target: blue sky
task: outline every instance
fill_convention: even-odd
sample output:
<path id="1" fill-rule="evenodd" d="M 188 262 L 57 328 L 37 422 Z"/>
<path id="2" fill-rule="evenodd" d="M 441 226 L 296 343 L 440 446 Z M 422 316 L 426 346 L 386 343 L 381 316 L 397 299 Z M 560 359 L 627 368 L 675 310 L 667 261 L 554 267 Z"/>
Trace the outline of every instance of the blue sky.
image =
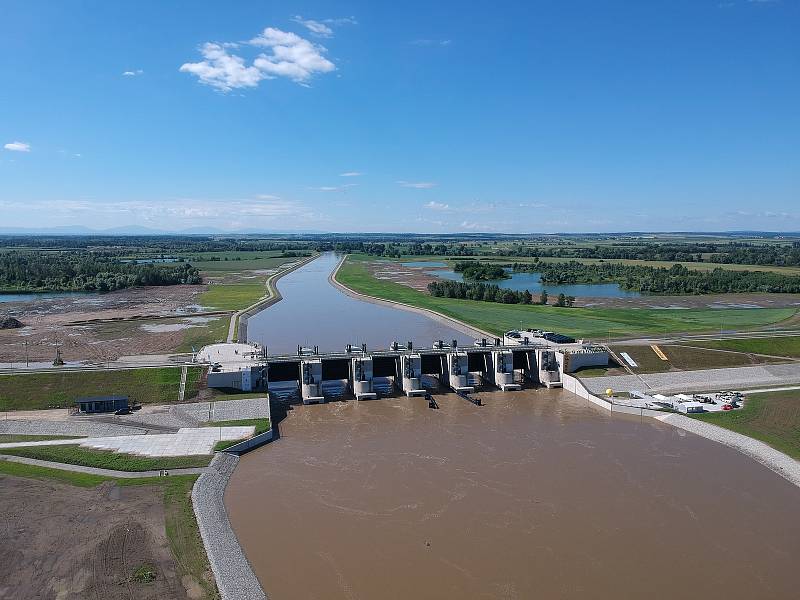
<path id="1" fill-rule="evenodd" d="M 0 228 L 85 225 L 97 229 L 135 225 L 167 230 L 194 228 L 282 230 L 455 232 L 459 231 L 554 232 L 649 230 L 800 230 L 800 3 L 796 0 L 586 0 L 498 2 L 184 2 L 161 0 L 2 0 L 0 22 Z"/>

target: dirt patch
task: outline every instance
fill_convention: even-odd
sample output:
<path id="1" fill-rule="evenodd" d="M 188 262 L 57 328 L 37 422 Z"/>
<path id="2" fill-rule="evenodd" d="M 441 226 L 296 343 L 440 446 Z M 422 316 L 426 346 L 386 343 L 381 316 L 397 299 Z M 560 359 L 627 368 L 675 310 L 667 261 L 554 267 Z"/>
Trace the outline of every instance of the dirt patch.
<path id="1" fill-rule="evenodd" d="M 0 526 L 3 542 L 0 547 L 0 599 L 22 598 L 95 599 L 99 600 L 185 598 L 198 592 L 194 585 L 188 588 L 182 582 L 165 533 L 164 492 L 160 486 L 123 486 L 107 483 L 95 488 L 80 488 L 53 482 L 32 480 L 0 475 Z"/>
<path id="2" fill-rule="evenodd" d="M 42 299 L 25 302 L 9 302 L 2 305 L 3 312 L 27 325 L 21 328 L 0 330 L 0 362 L 23 362 L 27 359 L 31 362 L 53 361 L 57 347 L 65 361 L 80 360 L 104 362 L 128 355 L 170 353 L 183 344 L 187 331 L 186 327 L 164 327 L 164 325 L 193 324 L 185 322 L 204 310 L 197 302 L 197 296 L 207 290 L 207 285 L 179 285 L 129 289 L 105 294 Z M 143 325 L 154 325 L 149 330 Z"/>

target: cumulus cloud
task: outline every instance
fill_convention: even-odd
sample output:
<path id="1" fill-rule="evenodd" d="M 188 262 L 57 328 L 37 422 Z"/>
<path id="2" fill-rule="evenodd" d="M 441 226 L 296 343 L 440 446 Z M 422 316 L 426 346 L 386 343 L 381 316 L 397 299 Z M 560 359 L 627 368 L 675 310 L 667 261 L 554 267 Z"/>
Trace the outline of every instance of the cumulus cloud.
<path id="1" fill-rule="evenodd" d="M 340 174 L 340 177 L 357 177 L 363 175 L 363 173 L 354 171 L 349 171 L 351 172 L 345 172 Z"/>
<path id="2" fill-rule="evenodd" d="M 255 67 L 267 76 L 274 77 L 283 76 L 300 83 L 307 82 L 315 73 L 326 73 L 335 70 L 336 66 L 322 55 L 327 51 L 324 47 L 316 45 L 294 33 L 286 32 L 273 28 L 266 28 L 261 34 L 250 41 L 252 45 L 266 48 L 270 50 L 270 54 L 262 53 L 253 63 Z"/>
<path id="3" fill-rule="evenodd" d="M 429 189 L 435 187 L 437 184 L 433 182 L 411 182 L 402 180 L 395 182 L 399 185 L 403 187 L 419 189 Z"/>
<path id="4" fill-rule="evenodd" d="M 229 51 L 230 49 L 239 48 L 241 44 L 208 42 L 201 46 L 200 51 L 204 60 L 194 63 L 185 63 L 180 67 L 180 71 L 195 75 L 202 83 L 224 92 L 228 92 L 235 89 L 256 87 L 262 80 L 283 77 L 304 85 L 316 74 L 334 71 L 337 67 L 324 56 L 326 49 L 294 33 L 268 27 L 260 34 L 247 42 L 249 46 L 264 49 L 249 65 L 243 57 Z"/>
<path id="5" fill-rule="evenodd" d="M 180 67 L 180 71 L 192 74 L 198 77 L 201 83 L 208 85 L 222 91 L 227 92 L 235 88 L 255 87 L 264 78 L 264 74 L 254 66 L 247 66 L 243 58 L 229 53 L 222 45 L 210 42 L 204 44 L 200 50 L 205 60 L 197 63 L 185 63 Z"/>
<path id="6" fill-rule="evenodd" d="M 424 205 L 427 209 L 438 211 L 446 211 L 450 209 L 449 204 L 437 202 L 435 201 L 431 201 Z"/>
<path id="7" fill-rule="evenodd" d="M 133 77 L 138 76 L 143 74 L 145 72 L 141 69 L 138 69 L 134 70 L 128 70 L 123 72 L 122 75 L 128 77 Z"/>
<path id="8" fill-rule="evenodd" d="M 15 141 L 4 144 L 4 150 L 19 152 L 31 152 L 31 147 L 29 143 L 22 142 L 18 141 Z"/>

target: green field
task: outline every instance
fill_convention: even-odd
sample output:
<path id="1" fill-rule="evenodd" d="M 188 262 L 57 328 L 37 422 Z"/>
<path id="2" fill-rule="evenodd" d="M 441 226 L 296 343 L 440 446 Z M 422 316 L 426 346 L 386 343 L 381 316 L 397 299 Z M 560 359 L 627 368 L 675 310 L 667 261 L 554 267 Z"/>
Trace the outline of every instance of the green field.
<path id="1" fill-rule="evenodd" d="M 796 459 L 800 459 L 800 390 L 782 391 L 748 395 L 742 409 L 723 413 L 709 413 L 691 416 L 698 419 L 717 425 L 762 441 L 782 452 Z"/>
<path id="2" fill-rule="evenodd" d="M 518 327 L 545 329 L 580 337 L 592 337 L 596 339 L 662 334 L 673 332 L 697 332 L 718 330 L 722 321 L 727 329 L 745 330 L 765 326 L 791 318 L 798 312 L 795 308 L 773 309 L 691 309 L 685 310 L 605 308 L 559 308 L 552 306 L 514 305 L 434 297 L 401 284 L 375 279 L 364 265 L 365 256 L 353 255 L 341 266 L 336 279 L 345 286 L 364 294 L 433 310 L 496 335 Z"/>
<path id="3" fill-rule="evenodd" d="M 257 270 L 274 269 L 292 261 L 301 260 L 297 257 L 282 257 L 280 252 L 229 252 L 207 253 L 200 256 L 206 260 L 189 261 L 202 272 L 216 273 L 233 272 L 248 270 Z M 207 260 L 217 256 L 221 260 Z"/>
<path id="4" fill-rule="evenodd" d="M 800 275 L 800 267 L 790 267 L 766 265 L 729 264 L 722 263 L 700 262 L 664 261 L 624 259 L 599 259 L 564 257 L 539 257 L 538 262 L 547 263 L 557 263 L 574 261 L 586 264 L 599 264 L 608 263 L 669 268 L 676 264 L 680 264 L 689 269 L 707 271 L 719 268 L 725 270 L 774 272 L 786 275 Z M 373 260 L 385 260 L 389 262 L 406 262 L 417 261 L 446 262 L 451 266 L 456 262 L 466 260 L 479 260 L 485 262 L 495 262 L 503 264 L 524 263 L 536 263 L 533 257 L 524 257 L 502 256 L 487 254 L 473 257 L 460 257 L 433 255 L 406 255 L 398 259 L 387 259 L 376 257 L 369 257 Z M 579 246 L 586 244 L 575 244 Z"/>
<path id="5" fill-rule="evenodd" d="M 0 411 L 11 410 L 25 410 L 74 407 L 75 400 L 80 397 L 108 395 L 124 395 L 129 397 L 131 403 L 152 404 L 177 402 L 181 369 L 176 367 L 165 367 L 103 371 L 24 373 L 9 375 L 0 375 Z M 201 372 L 201 367 L 190 367 L 187 372 L 185 400 L 190 400 L 197 395 Z"/>
<path id="6" fill-rule="evenodd" d="M 766 338 L 758 338 L 727 340 L 720 340 L 697 342 L 692 342 L 693 345 L 717 349 L 748 353 L 765 354 L 767 355 L 800 358 L 800 336 L 784 337 L 776 337 Z"/>
<path id="7" fill-rule="evenodd" d="M 203 467 L 208 465 L 211 459 L 210 455 L 171 457 L 147 457 L 110 451 L 85 448 L 78 445 L 53 445 L 51 446 L 35 446 L 0 449 L 0 454 L 11 455 L 53 462 L 131 472 L 198 467 Z"/>
<path id="8" fill-rule="evenodd" d="M 207 291 L 199 295 L 197 302 L 208 309 L 238 311 L 252 305 L 266 295 L 267 289 L 263 283 L 238 283 L 234 284 L 211 284 Z"/>

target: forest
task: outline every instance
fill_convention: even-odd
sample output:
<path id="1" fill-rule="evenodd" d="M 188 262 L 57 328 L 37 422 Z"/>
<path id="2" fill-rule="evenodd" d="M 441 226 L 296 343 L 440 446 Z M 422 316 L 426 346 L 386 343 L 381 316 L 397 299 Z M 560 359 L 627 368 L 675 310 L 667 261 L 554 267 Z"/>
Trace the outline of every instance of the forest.
<path id="1" fill-rule="evenodd" d="M 116 258 L 96 255 L 85 252 L 46 252 L 8 251 L 0 254 L 0 290 L 5 292 L 34 291 L 97 291 L 104 292 L 138 286 L 161 286 L 181 284 L 199 284 L 203 281 L 197 269 L 187 262 L 163 263 L 149 263 L 125 262 Z"/>
<path id="2" fill-rule="evenodd" d="M 610 263 L 596 264 L 585 264 L 575 261 L 557 263 L 517 264 L 515 269 L 541 272 L 541 283 L 552 284 L 596 283 L 616 282 L 625 290 L 656 294 L 693 295 L 724 293 L 800 293 L 800 276 L 789 276 L 767 271 L 738 271 L 716 268 L 710 271 L 691 270 L 677 263 L 669 268 Z"/>

